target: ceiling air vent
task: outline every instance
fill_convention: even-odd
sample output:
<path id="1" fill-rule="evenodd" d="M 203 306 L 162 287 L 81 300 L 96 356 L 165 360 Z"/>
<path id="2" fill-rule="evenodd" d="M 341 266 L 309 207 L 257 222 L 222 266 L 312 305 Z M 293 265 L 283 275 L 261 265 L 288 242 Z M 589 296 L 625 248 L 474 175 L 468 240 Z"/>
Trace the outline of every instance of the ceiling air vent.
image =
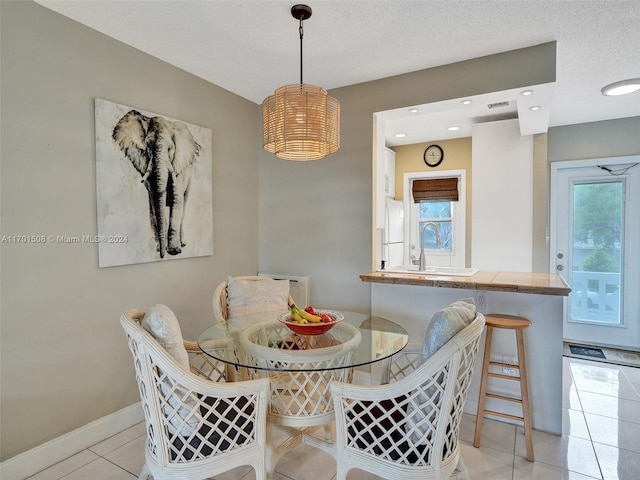
<path id="1" fill-rule="evenodd" d="M 491 103 L 487 105 L 489 109 L 499 108 L 503 107 L 507 107 L 509 104 L 509 102 L 508 101 L 505 101 L 501 102 Z"/>

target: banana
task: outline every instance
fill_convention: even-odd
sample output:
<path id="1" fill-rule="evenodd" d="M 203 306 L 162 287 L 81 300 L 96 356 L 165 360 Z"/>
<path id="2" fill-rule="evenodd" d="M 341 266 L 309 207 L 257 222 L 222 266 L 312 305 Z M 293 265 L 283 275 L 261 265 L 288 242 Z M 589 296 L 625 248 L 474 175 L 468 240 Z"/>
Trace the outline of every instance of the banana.
<path id="1" fill-rule="evenodd" d="M 314 315 L 311 314 L 305 311 L 306 310 L 299 309 L 298 314 L 303 318 L 313 323 L 318 323 L 322 322 L 322 321 L 321 317 Z"/>
<path id="2" fill-rule="evenodd" d="M 292 310 L 291 313 L 290 317 L 293 322 L 301 324 L 305 324 L 308 323 L 307 320 L 299 315 L 298 311 Z"/>
<path id="3" fill-rule="evenodd" d="M 306 320 L 304 323 L 308 323 L 309 322 L 314 323 L 318 323 L 322 322 L 321 316 L 313 315 L 298 307 L 293 303 L 290 308 L 292 318 L 294 318 L 294 314 L 301 318 L 301 319 Z"/>

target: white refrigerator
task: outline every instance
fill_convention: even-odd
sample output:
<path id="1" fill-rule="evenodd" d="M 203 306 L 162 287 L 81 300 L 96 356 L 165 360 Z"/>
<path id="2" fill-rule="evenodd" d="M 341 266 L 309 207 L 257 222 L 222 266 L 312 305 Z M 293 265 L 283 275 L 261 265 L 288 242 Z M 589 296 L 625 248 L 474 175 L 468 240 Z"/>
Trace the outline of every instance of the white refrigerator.
<path id="1" fill-rule="evenodd" d="M 384 260 L 386 268 L 394 266 L 403 265 L 404 251 L 404 209 L 403 202 L 387 197 L 385 201 L 385 220 L 383 236 L 382 255 L 382 260 Z"/>

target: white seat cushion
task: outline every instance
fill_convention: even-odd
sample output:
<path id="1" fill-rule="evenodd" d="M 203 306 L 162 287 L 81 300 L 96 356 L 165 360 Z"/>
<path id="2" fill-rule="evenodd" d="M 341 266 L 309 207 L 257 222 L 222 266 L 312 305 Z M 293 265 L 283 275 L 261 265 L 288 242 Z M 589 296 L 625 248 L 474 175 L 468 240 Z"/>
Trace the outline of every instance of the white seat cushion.
<path id="1" fill-rule="evenodd" d="M 289 280 L 274 280 L 265 278 L 264 280 L 234 280 L 231 276 L 227 280 L 227 291 L 229 319 L 236 317 L 244 316 L 262 312 L 284 312 L 288 310 L 289 287 Z"/>
<path id="2" fill-rule="evenodd" d="M 473 298 L 467 298 L 454 302 L 449 306 L 436 312 L 433 316 L 426 332 L 422 347 L 422 356 L 424 362 L 459 332 L 471 323 L 476 315 L 476 307 Z M 407 408 L 407 416 L 406 431 L 411 434 L 411 440 L 416 444 L 420 445 L 426 443 L 425 435 L 429 432 L 428 423 L 430 408 L 425 408 L 421 411 L 411 404 Z M 430 397 L 435 396 L 437 391 L 435 386 L 427 389 L 427 395 L 419 395 L 416 400 L 419 405 L 427 405 Z"/>
<path id="3" fill-rule="evenodd" d="M 165 305 L 159 304 L 150 307 L 142 322 L 142 326 L 152 335 L 183 368 L 189 371 L 189 361 L 188 354 L 184 346 L 183 339 L 178 321 L 173 311 Z"/>
<path id="4" fill-rule="evenodd" d="M 150 307 L 141 324 L 156 340 L 186 371 L 190 371 L 189 359 L 188 354 L 184 346 L 183 339 L 178 321 L 173 311 L 165 305 L 160 304 Z M 179 418 L 172 416 L 171 421 L 173 428 L 173 432 L 179 431 L 182 436 L 189 438 L 200 425 L 199 412 L 195 400 L 188 398 L 182 400 L 180 392 L 173 392 L 171 383 L 161 384 L 162 392 L 171 407 L 165 407 L 165 413 L 171 416 L 175 407 L 180 406 L 178 413 Z"/>

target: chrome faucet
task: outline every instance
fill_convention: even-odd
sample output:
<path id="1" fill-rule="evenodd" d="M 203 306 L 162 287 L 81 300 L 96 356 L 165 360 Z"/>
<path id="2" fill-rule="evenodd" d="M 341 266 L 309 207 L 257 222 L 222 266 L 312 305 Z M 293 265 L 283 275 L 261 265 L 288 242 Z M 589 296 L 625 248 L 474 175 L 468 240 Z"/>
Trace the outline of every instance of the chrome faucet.
<path id="1" fill-rule="evenodd" d="M 426 256 L 424 253 L 424 233 L 427 227 L 430 226 L 433 228 L 435 234 L 436 240 L 436 245 L 441 245 L 442 244 L 439 230 L 439 226 L 434 222 L 426 222 L 423 226 L 421 230 L 420 237 L 420 246 L 419 267 L 418 271 L 422 271 L 426 270 Z"/>

